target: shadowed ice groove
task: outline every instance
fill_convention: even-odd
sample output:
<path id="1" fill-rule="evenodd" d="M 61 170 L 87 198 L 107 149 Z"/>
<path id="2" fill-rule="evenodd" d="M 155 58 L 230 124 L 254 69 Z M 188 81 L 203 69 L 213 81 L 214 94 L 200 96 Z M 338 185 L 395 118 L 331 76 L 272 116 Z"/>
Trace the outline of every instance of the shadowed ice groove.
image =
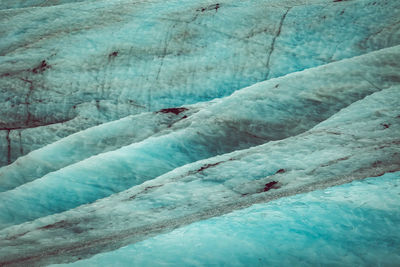
<path id="1" fill-rule="evenodd" d="M 264 143 L 270 140 L 278 140 L 304 132 L 353 102 L 393 84 L 398 84 L 400 55 L 398 46 L 350 59 L 278 78 L 243 89 L 219 101 L 186 119 L 176 123 L 169 129 L 170 133 L 152 137 L 117 150 L 95 156 L 48 174 L 41 178 L 6 192 L 0 193 L 0 227 L 2 228 L 73 208 L 82 204 L 86 204 L 154 178 L 185 164 L 202 159 Z"/>
<path id="2" fill-rule="evenodd" d="M 328 1 L 280 1 L 250 0 L 243 1 L 221 0 L 217 9 L 215 1 L 208 0 L 196 1 L 191 0 L 167 1 L 162 0 L 142 1 L 121 0 L 117 1 L 87 1 L 48 7 L 6 10 L 0 11 L 0 24 L 5 25 L 0 32 L 0 165 L 9 164 L 20 156 L 70 134 L 98 124 L 134 114 L 195 103 L 229 95 L 234 91 L 261 81 L 399 44 L 400 2 L 384 0 Z"/>
<path id="3" fill-rule="evenodd" d="M 304 133 L 290 138 L 219 156 L 184 166 L 143 184 L 88 205 L 82 206 L 63 213 L 41 218 L 32 222 L 10 227 L 0 231 L 0 263 L 37 264 L 58 263 L 72 261 L 138 241 L 192 222 L 223 214 L 259 202 L 264 202 L 290 195 L 307 192 L 364 178 L 400 170 L 400 110 L 398 104 L 400 93 L 400 86 L 395 86 L 375 93 L 347 107 L 319 125 Z M 19 210 L 19 202 L 4 200 L 10 210 Z M 24 206 L 27 213 L 30 207 Z M 1 214 L 6 214 L 4 207 Z"/>
<path id="4" fill-rule="evenodd" d="M 114 150 L 127 145 L 141 141 L 165 129 L 170 127 L 175 123 L 190 116 L 201 108 L 211 104 L 213 102 L 206 102 L 188 106 L 185 108 L 167 109 L 152 113 L 145 113 L 131 116 L 115 121 L 107 123 L 87 129 L 71 135 L 56 142 L 34 151 L 18 159 L 13 164 L 0 168 L 0 192 L 8 190 L 43 176 L 48 173 L 57 170 L 95 155 Z"/>
<path id="5" fill-rule="evenodd" d="M 199 117 L 187 118 L 167 131 L 171 131 L 189 125 L 208 128 L 217 127 L 226 127 L 225 131 L 240 131 L 247 135 L 255 137 L 253 142 L 281 139 L 306 130 L 334 113 L 341 108 L 370 93 L 398 83 L 400 79 L 399 52 L 399 47 L 395 47 L 370 54 L 311 70 L 293 74 L 282 78 L 261 83 L 248 88 L 241 93 L 214 102 L 223 101 L 209 110 L 205 109 Z M 9 166 L 0 168 L 0 191 L 7 190 L 42 176 L 49 172 L 66 166 L 90 155 L 111 150 L 99 140 L 94 132 L 88 139 L 83 137 L 95 131 L 107 138 L 118 136 L 119 130 L 105 130 L 110 126 L 105 125 L 70 137 L 32 153 Z M 225 135 L 217 132 L 215 138 L 220 139 Z M 135 117 L 135 119 L 146 118 L 152 114 Z M 128 145 L 130 141 L 121 139 L 122 144 Z M 204 103 L 194 110 L 202 109 L 202 105 L 209 105 Z M 130 119 L 126 119 L 120 123 L 128 123 Z M 96 147 L 89 148 L 93 143 L 97 143 Z M 150 129 L 152 124 L 142 126 Z M 71 153 L 80 157 L 70 157 Z M 136 134 L 135 131 L 123 134 Z M 73 140 L 78 142 L 71 146 Z M 134 129 L 135 125 L 129 125 Z M 68 158 L 63 160 L 64 155 Z"/>
<path id="6" fill-rule="evenodd" d="M 92 258 L 76 262 L 65 266 L 87 267 L 96 266 L 225 266 L 328 266 L 393 266 L 400 261 L 400 232 L 398 228 L 400 220 L 400 172 L 386 174 L 377 178 L 372 178 L 326 189 L 275 200 L 265 204 L 256 204 L 248 208 L 222 216 L 198 222 L 114 251 L 97 255 Z M 59 267 L 65 265 L 53 265 Z"/>

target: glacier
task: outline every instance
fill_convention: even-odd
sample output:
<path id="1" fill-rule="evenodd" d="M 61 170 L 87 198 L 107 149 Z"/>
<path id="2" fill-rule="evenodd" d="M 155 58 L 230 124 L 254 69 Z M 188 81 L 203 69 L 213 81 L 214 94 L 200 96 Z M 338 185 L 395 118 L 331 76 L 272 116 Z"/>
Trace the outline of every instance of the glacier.
<path id="1" fill-rule="evenodd" d="M 7 227 L 0 232 L 0 257 L 10 263 L 24 255 L 22 260 L 47 262 L 46 256 L 61 262 L 68 251 L 75 259 L 144 239 L 157 233 L 163 232 L 188 223 L 219 215 L 254 204 L 330 186 L 346 183 L 356 179 L 379 175 L 399 170 L 400 157 L 398 137 L 400 125 L 398 102 L 400 91 L 396 86 L 375 93 L 351 105 L 303 134 L 223 155 L 186 165 L 120 193 L 62 213 L 42 217 L 31 222 Z M 2 217 L 3 225 L 21 216 L 34 216 L 41 211 L 40 206 L 49 201 L 36 194 L 37 201 L 42 202 L 3 199 Z M 265 186 L 274 180 L 278 184 L 273 190 Z M 53 190 L 51 196 L 66 195 Z M 72 199 L 66 198 L 62 203 L 67 206 Z M 80 190 L 87 189 L 81 185 Z"/>
<path id="2" fill-rule="evenodd" d="M 400 203 L 399 182 L 400 170 L 400 2 L 393 0 L 267 0 L 223 1 L 199 0 L 116 0 L 5 0 L 0 3 L 0 112 L 0 266 L 42 266 L 46 265 L 131 266 L 267 266 L 315 265 L 346 266 L 395 266 L 400 259 Z"/>
<path id="3" fill-rule="evenodd" d="M 398 1 L 345 1 L 339 2 L 315 0 L 290 1 L 220 1 L 218 10 L 212 1 L 123 1 L 90 1 L 74 2 L 38 8 L 43 1 L 24 1 L 33 8 L 0 9 L 0 23 L 5 26 L 0 33 L 0 86 L 1 90 L 0 113 L 1 165 L 9 164 L 20 156 L 86 128 L 129 115 L 200 102 L 229 95 L 234 91 L 261 81 L 399 44 L 399 24 L 400 10 Z"/>
<path id="4" fill-rule="evenodd" d="M 207 266 L 211 265 L 224 266 L 313 266 L 318 265 L 341 266 L 394 266 L 400 261 L 399 246 L 400 234 L 398 230 L 398 224 L 400 220 L 400 211 L 398 203 L 398 196 L 400 192 L 400 172 L 386 174 L 378 178 L 371 178 L 332 188 L 273 201 L 268 204 L 257 204 L 245 209 L 222 216 L 198 222 L 111 252 L 99 254 L 89 259 L 66 265 L 62 264 L 50 265 L 55 267 L 68 266 L 152 266 L 156 265 L 171 266 Z M 376 236 L 376 229 L 379 229 L 379 236 Z M 383 199 L 385 204 L 381 205 Z"/>
<path id="5" fill-rule="evenodd" d="M 375 91 L 383 90 L 371 85 L 378 82 L 385 89 L 397 81 L 394 77 L 400 78 L 400 58 L 395 57 L 400 54 L 400 45 L 351 59 L 329 64 L 322 67 L 292 74 L 243 89 L 180 121 L 171 126 L 174 131 L 158 136 L 154 136 L 119 149 L 98 155 L 49 173 L 31 183 L 25 183 L 31 180 L 26 178 L 20 182 L 25 184 L 13 190 L 0 193 L 0 228 L 69 209 L 115 193 L 154 178 L 175 168 L 191 162 L 255 145 L 272 140 L 279 140 L 302 132 L 335 113 L 346 105 Z M 32 156 L 28 155 L 25 164 L 18 161 L 11 168 L 12 175 L 7 180 L 15 185 L 18 177 L 24 177 L 24 173 L 14 172 L 32 164 L 37 168 L 44 165 L 36 162 L 52 163 L 52 159 L 40 159 L 33 161 Z M 62 150 L 50 145 L 37 152 L 56 160 Z M 10 213 L 10 203 L 19 203 L 24 207 L 29 206 L 29 213 L 20 208 L 12 208 Z M 365 69 L 358 67 L 355 73 L 350 70 L 356 65 L 367 65 Z M 339 77 L 333 74 L 338 70 L 342 82 L 332 82 L 332 78 L 336 81 Z M 370 67 L 370 60 L 381 62 Z M 70 147 L 70 138 L 67 138 L 67 153 Z M 358 87 L 353 85 L 359 75 Z M 365 81 L 365 76 L 372 76 L 371 80 Z M 341 72 L 346 69 L 347 77 Z M 81 154 L 78 147 L 74 152 Z M 396 129 L 393 125 L 388 131 Z M 169 160 L 172 154 L 175 160 Z M 304 89 L 299 84 L 306 84 Z M 53 149 L 54 153 L 46 152 Z M 350 87 L 348 79 L 352 81 Z"/>

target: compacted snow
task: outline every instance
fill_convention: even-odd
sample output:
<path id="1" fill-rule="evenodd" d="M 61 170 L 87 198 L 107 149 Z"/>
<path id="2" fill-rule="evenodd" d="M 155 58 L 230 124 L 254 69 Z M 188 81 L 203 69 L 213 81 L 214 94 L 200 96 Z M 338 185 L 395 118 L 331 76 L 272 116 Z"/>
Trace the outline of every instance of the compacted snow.
<path id="1" fill-rule="evenodd" d="M 251 266 L 336 265 L 395 266 L 400 260 L 400 186 L 400 2 L 393 0 L 360 0 L 346 1 L 306 0 L 266 1 L 152 0 L 148 1 L 130 0 L 107 1 L 95 0 L 26 1 L 18 0 L 0 2 L 0 114 L 0 266 L 39 266 L 74 262 L 78 266 L 209 266 Z"/>

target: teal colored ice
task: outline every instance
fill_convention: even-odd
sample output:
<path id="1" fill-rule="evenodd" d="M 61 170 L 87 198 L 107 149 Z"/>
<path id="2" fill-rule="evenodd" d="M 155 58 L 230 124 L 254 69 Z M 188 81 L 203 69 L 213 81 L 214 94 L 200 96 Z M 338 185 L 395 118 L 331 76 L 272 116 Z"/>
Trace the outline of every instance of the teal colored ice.
<path id="1" fill-rule="evenodd" d="M 400 0 L 22 0 L 0 0 L 0 266 L 43 266 L 61 264 L 83 266 L 400 266 Z"/>
<path id="2" fill-rule="evenodd" d="M 89 259 L 76 262 L 68 266 L 210 266 L 397 266 L 400 260 L 400 172 L 386 174 L 380 177 L 366 179 L 348 184 L 277 200 L 264 204 L 257 204 L 248 208 L 219 217 L 197 222 L 181 228 L 114 251 L 97 255 Z"/>

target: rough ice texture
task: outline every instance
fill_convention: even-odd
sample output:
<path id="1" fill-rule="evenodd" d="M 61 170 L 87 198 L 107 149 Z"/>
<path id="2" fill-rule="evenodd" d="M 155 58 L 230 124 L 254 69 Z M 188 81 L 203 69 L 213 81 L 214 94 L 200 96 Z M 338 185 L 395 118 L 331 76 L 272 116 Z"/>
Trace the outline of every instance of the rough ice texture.
<path id="1" fill-rule="evenodd" d="M 41 177 L 50 172 L 55 171 L 72 164 L 98 154 L 114 150 L 133 143 L 141 141 L 166 129 L 171 128 L 173 124 L 190 116 L 201 108 L 213 102 L 207 102 L 189 106 L 186 108 L 168 109 L 153 113 L 145 113 L 126 117 L 122 119 L 99 125 L 79 132 L 71 135 L 49 145 L 34 151 L 25 156 L 20 158 L 13 164 L 0 168 L 0 192 L 11 189 L 17 186 Z"/>
<path id="2" fill-rule="evenodd" d="M 170 230 L 188 223 L 219 215 L 257 203 L 313 190 L 399 170 L 400 154 L 400 144 L 399 140 L 400 120 L 398 105 L 400 94 L 400 86 L 382 90 L 350 105 L 319 125 L 302 134 L 279 141 L 271 142 L 245 150 L 234 152 L 183 166 L 157 178 L 110 197 L 62 213 L 40 218 L 31 222 L 9 227 L 0 231 L 0 257 L 3 263 L 35 263 L 40 264 L 73 260 L 142 240 L 156 234 Z M 50 199 L 43 199 L 41 194 L 36 194 L 36 198 L 25 202 L 11 197 L 18 197 L 18 191 L 12 190 L 13 194 L 8 194 L 2 201 L 2 222 L 6 224 L 21 216 L 29 217 L 44 211 L 36 208 L 35 201 L 46 204 Z M 266 185 L 272 181 L 277 181 L 276 187 L 270 190 L 265 190 Z M 69 198 L 59 203 L 53 201 L 53 207 L 60 205 L 68 205 Z M 60 193 L 49 189 L 53 198 L 69 192 Z M 17 214 L 19 209 L 25 209 L 25 214 Z M 81 190 L 86 190 L 86 186 L 80 185 Z M 29 182 L 25 189 L 29 190 Z"/>
<path id="3" fill-rule="evenodd" d="M 119 264 L 124 264 L 132 259 L 129 251 L 136 251 L 133 261 L 139 265 L 154 263 L 170 265 L 274 265 L 281 264 L 338 265 L 335 255 L 340 255 L 343 265 L 388 265 L 399 260 L 398 246 L 399 228 L 400 112 L 400 1 L 257 0 L 212 2 L 207 0 L 151 1 L 7 0 L 0 3 L 0 40 L 0 167 L 0 189 L 0 265 L 31 266 L 71 262 L 104 253 L 80 264 Z M 190 251 L 200 255 L 183 255 L 182 246 L 195 244 L 196 240 L 207 245 Z M 326 188 L 376 176 L 380 177 L 339 187 Z M 172 245 L 155 257 L 155 251 L 167 243 Z M 183 232 L 192 243 L 181 243 Z M 208 250 L 209 259 L 201 256 L 203 250 Z M 240 241 L 246 241 L 242 247 L 234 245 Z M 105 252 L 127 246 L 110 254 Z M 265 250 L 265 240 L 272 244 Z M 211 244 L 218 244 L 220 248 L 212 249 Z M 263 214 L 274 212 L 269 219 Z M 360 252 L 355 252 L 357 239 Z"/>
<path id="4" fill-rule="evenodd" d="M 111 252 L 97 255 L 87 260 L 78 261 L 67 266 L 87 267 L 96 266 L 248 266 L 319 266 L 395 266 L 400 260 L 400 233 L 398 229 L 400 220 L 400 171 L 382 176 L 327 189 L 276 200 L 266 204 L 260 204 L 223 216 L 194 223 L 181 228 Z M 65 266 L 61 264 L 53 267 Z"/>
<path id="5" fill-rule="evenodd" d="M 75 132 L 104 122 L 121 118 L 127 115 L 190 104 L 228 95 L 236 90 L 267 79 L 399 44 L 400 2 L 367 0 L 334 2 L 330 1 L 237 1 L 229 0 L 219 1 L 218 9 L 214 1 L 133 1 L 124 0 L 120 1 L 86 1 L 38 8 L 10 9 L 0 11 L 0 23 L 8 26 L 1 29 L 0 36 L 0 143 L 0 165 L 9 164 L 20 156 Z M 41 1 L 25 1 L 26 5 L 39 6 Z M 7 2 L 2 2 L 3 9 L 7 7 Z M 51 5 L 57 1 L 46 1 Z"/>
<path id="6" fill-rule="evenodd" d="M 202 154 L 198 152 L 188 156 L 198 159 L 232 151 L 237 148 L 243 148 L 270 140 L 277 140 L 303 132 L 347 105 L 371 93 L 396 84 L 400 79 L 400 46 L 392 48 L 335 63 L 261 83 L 242 90 L 236 94 L 213 102 L 200 104 L 195 107 L 188 107 L 189 110 L 178 114 L 161 112 L 126 119 L 78 133 L 27 155 L 9 166 L 0 169 L 0 191 L 12 188 L 79 161 L 101 152 L 106 152 L 140 140 L 141 139 L 124 139 L 130 136 L 147 136 L 141 131 L 145 128 L 152 132 L 157 132 L 168 125 L 160 126 L 153 119 L 165 116 L 177 122 L 166 130 L 164 134 L 171 133 L 163 139 L 167 140 L 157 148 L 158 150 L 173 142 L 178 142 L 188 148 L 192 142 L 202 143 L 201 151 L 208 150 Z M 115 158 L 112 153 L 90 160 L 97 161 L 102 157 L 102 166 L 108 158 Z M 172 132 L 185 127 L 184 137 L 174 140 L 178 133 Z M 186 113 L 191 114 L 198 110 L 202 110 L 198 114 L 187 117 Z M 121 139 L 109 142 L 120 135 Z M 128 123 L 133 119 L 135 124 Z"/>
<path id="7" fill-rule="evenodd" d="M 201 110 L 188 118 L 175 123 L 167 133 L 125 146 L 119 149 L 97 155 L 52 172 L 30 183 L 25 184 L 12 190 L 0 193 L 0 228 L 70 209 L 96 200 L 124 190 L 191 162 L 259 144 L 272 140 L 277 140 L 304 132 L 348 105 L 370 94 L 391 86 L 400 78 L 400 45 L 354 58 L 278 78 L 243 89 Z M 23 177 L 25 167 L 19 168 L 19 161 L 7 167 L 0 177 L 3 181 L 3 191 L 34 179 L 31 173 L 45 173 L 50 171 L 45 164 L 37 164 L 31 160 L 26 165 L 33 165 Z M 65 156 L 62 151 L 48 152 L 55 146 L 51 145 L 44 148 L 44 155 L 54 159 L 42 161 L 51 165 L 60 161 L 57 156 Z M 66 147 L 68 152 L 70 138 L 66 138 Z M 8 169 L 11 173 L 9 178 L 5 175 Z M 24 209 L 28 204 L 30 208 L 28 212 Z M 82 146 L 83 154 L 87 147 Z M 95 139 L 97 134 L 91 133 Z M 373 85 L 379 83 L 379 88 Z"/>

